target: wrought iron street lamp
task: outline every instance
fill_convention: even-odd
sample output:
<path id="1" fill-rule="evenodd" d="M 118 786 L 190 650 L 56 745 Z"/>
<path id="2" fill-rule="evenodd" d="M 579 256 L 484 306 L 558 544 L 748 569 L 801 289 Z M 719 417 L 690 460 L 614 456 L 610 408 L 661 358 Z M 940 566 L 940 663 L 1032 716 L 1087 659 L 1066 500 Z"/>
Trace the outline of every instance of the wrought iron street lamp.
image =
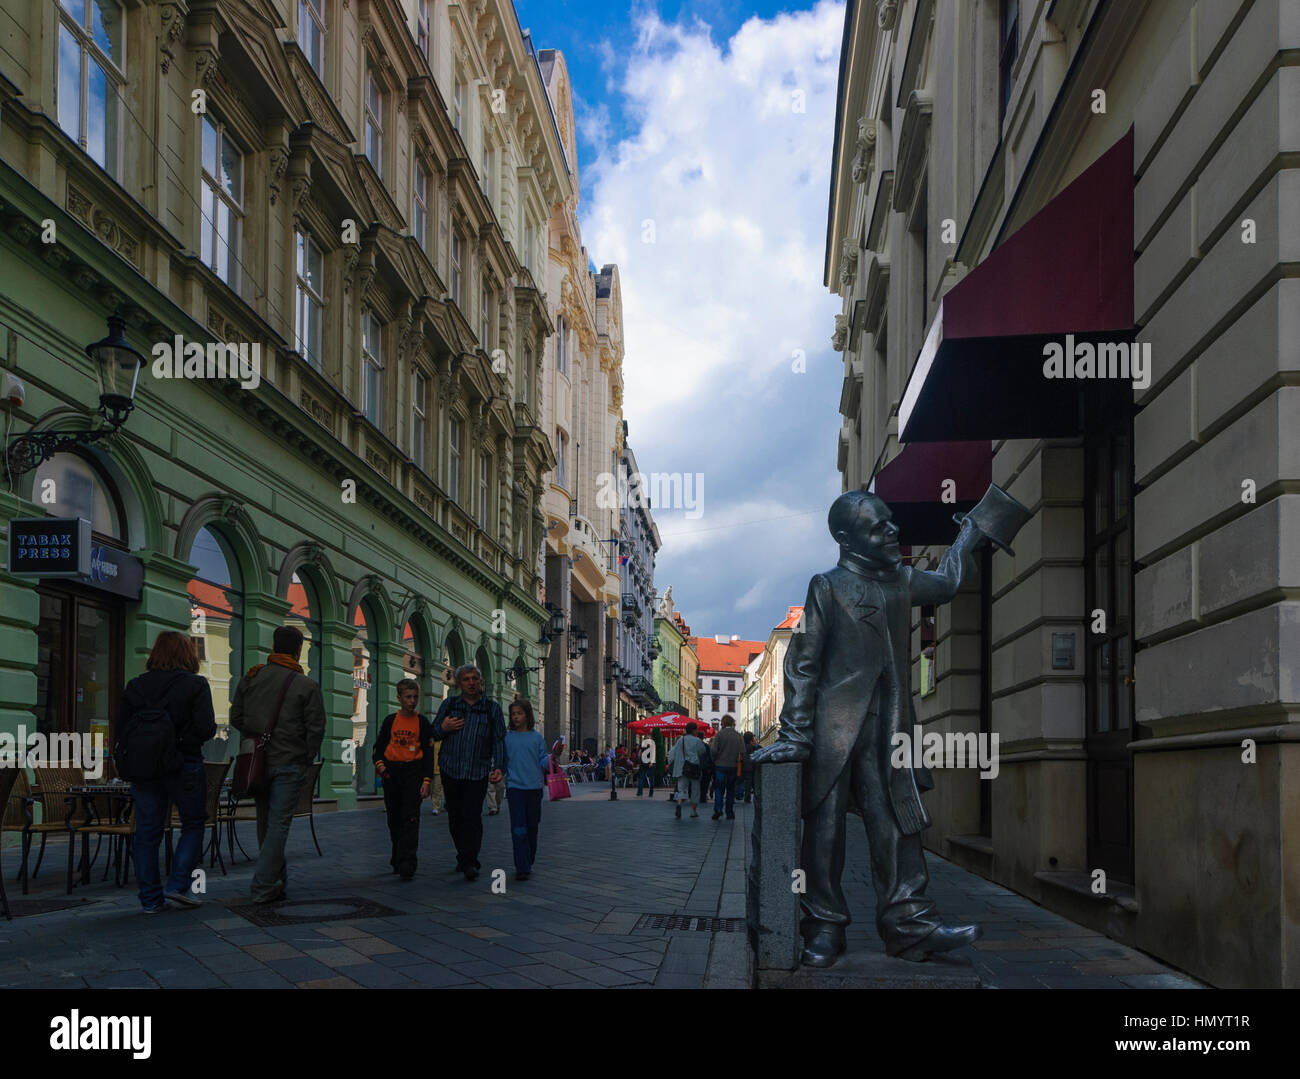
<path id="1" fill-rule="evenodd" d="M 125 320 L 116 313 L 108 318 L 108 336 L 86 347 L 85 351 L 94 364 L 99 391 L 99 413 L 108 426 L 70 431 L 33 431 L 13 438 L 6 447 L 5 471 L 9 477 L 20 475 L 38 466 L 60 452 L 95 442 L 117 431 L 126 421 L 133 408 L 138 376 L 145 359 L 125 339 Z"/>

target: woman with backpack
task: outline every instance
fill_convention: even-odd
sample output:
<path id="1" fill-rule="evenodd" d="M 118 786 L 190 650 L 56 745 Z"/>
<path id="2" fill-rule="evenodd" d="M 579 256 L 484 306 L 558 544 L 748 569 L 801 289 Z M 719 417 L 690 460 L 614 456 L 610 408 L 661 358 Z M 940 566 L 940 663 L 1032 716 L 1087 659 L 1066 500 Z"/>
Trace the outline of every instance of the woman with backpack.
<path id="1" fill-rule="evenodd" d="M 121 776 L 131 781 L 135 824 L 134 849 L 140 901 L 147 915 L 166 911 L 168 900 L 185 907 L 200 907 L 200 901 L 190 892 L 192 871 L 201 860 L 206 816 L 206 779 L 202 747 L 217 731 L 209 683 L 198 673 L 199 659 L 190 637 L 177 631 L 163 631 L 157 635 L 144 672 L 126 685 L 118 712 L 115 763 Z M 159 846 L 166 826 L 169 806 L 175 806 L 181 820 L 181 833 L 166 889 L 160 881 Z"/>
<path id="2" fill-rule="evenodd" d="M 675 808 L 675 818 L 681 819 L 683 803 L 690 801 L 692 810 L 691 817 L 698 817 L 698 807 L 700 799 L 702 769 L 700 764 L 705 745 L 696 735 L 699 726 L 694 722 L 689 722 L 682 737 L 678 739 L 668 756 L 668 773 L 677 779 L 677 798 Z"/>

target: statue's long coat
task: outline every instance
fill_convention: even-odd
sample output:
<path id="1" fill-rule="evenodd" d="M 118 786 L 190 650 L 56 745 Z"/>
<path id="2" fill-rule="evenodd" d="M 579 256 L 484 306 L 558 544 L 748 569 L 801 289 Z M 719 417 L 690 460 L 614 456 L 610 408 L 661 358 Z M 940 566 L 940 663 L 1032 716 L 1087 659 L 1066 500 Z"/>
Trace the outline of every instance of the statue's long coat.
<path id="1" fill-rule="evenodd" d="M 935 572 L 901 566 L 891 572 L 874 569 L 854 555 L 845 555 L 836 568 L 812 578 L 805 603 L 803 632 L 793 633 L 784 663 L 785 700 L 781 716 L 781 740 L 809 744 L 812 751 L 803 774 L 803 811 L 805 816 L 820 804 L 848 763 L 874 697 L 881 725 L 875 743 L 880 768 L 901 833 L 907 835 L 919 832 L 931 824 L 918 792 L 934 786 L 927 768 L 890 767 L 891 736 L 903 730 L 910 736 L 915 722 L 910 689 L 911 606 L 949 602 L 974 567 L 968 554 L 981 537 L 968 529 L 949 549 Z"/>

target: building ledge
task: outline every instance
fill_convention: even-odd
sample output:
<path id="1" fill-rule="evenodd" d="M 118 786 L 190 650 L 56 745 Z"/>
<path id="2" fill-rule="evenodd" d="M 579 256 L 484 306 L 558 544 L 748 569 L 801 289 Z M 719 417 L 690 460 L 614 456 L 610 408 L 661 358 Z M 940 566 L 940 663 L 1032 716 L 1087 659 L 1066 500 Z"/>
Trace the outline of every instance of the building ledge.
<path id="1" fill-rule="evenodd" d="M 1141 911 L 1134 887 L 1127 883 L 1107 880 L 1107 892 L 1098 894 L 1093 891 L 1091 874 L 1084 872 L 1040 871 L 1034 874 L 1035 878 L 1044 885 L 1045 890 L 1056 890 L 1069 894 L 1072 898 L 1081 899 L 1100 904 L 1113 903 L 1127 913 L 1135 915 Z"/>

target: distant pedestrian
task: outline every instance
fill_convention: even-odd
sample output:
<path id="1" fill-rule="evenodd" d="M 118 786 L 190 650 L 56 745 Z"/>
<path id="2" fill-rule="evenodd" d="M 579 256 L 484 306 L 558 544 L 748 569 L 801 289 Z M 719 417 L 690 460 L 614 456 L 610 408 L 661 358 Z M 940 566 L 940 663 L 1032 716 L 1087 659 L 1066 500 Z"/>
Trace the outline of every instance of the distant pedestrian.
<path id="1" fill-rule="evenodd" d="M 482 808 L 488 784 L 502 779 L 504 764 L 505 721 L 499 703 L 485 696 L 481 673 L 475 665 L 464 665 L 456 671 L 455 679 L 461 693 L 444 700 L 434 720 L 434 737 L 442 743 L 439 761 L 446 801 L 451 836 L 457 852 L 456 872 L 463 872 L 467 880 L 477 880 L 481 866 L 478 860 L 482 839 Z"/>
<path id="2" fill-rule="evenodd" d="M 300 790 L 317 755 L 324 735 L 326 719 L 321 689 L 314 680 L 305 676 L 299 661 L 304 637 L 295 626 L 280 626 L 274 631 L 272 651 L 266 664 L 254 664 L 238 684 L 230 708 L 230 725 L 250 741 L 274 727 L 265 751 L 266 785 L 255 796 L 259 854 L 249 890 L 255 903 L 270 903 L 286 897 L 287 867 L 284 852 Z"/>
<path id="3" fill-rule="evenodd" d="M 721 719 L 721 728 L 712 741 L 711 747 L 714 769 L 714 811 L 711 819 L 716 821 L 723 815 L 725 798 L 725 811 L 727 819 L 735 819 L 734 804 L 736 783 L 743 754 L 743 741 L 736 731 L 734 717 L 727 715 Z"/>
<path id="4" fill-rule="evenodd" d="M 504 776 L 495 783 L 490 782 L 487 789 L 484 805 L 488 816 L 498 815 L 506 794 L 506 781 Z"/>
<path id="5" fill-rule="evenodd" d="M 416 869 L 419 828 L 419 802 L 431 795 L 434 760 L 434 744 L 432 725 L 426 716 L 418 712 L 420 685 L 414 678 L 404 678 L 397 683 L 396 692 L 401 711 L 385 717 L 375 743 L 373 757 L 376 769 L 381 779 L 391 843 L 390 865 L 403 881 L 412 880 Z"/>
<path id="6" fill-rule="evenodd" d="M 742 737 L 743 743 L 743 753 L 740 783 L 737 792 L 737 797 L 742 797 L 746 804 L 751 803 L 753 794 L 754 770 L 752 755 L 757 748 L 752 731 L 745 731 Z"/>
<path id="7" fill-rule="evenodd" d="M 217 733 L 213 704 L 208 680 L 197 674 L 200 664 L 191 637 L 173 630 L 158 633 L 143 673 L 126 684 L 117 718 L 117 766 L 131 782 L 135 824 L 134 850 L 139 899 L 146 914 L 166 911 L 168 901 L 189 908 L 201 904 L 191 891 L 193 869 L 202 860 L 206 807 L 206 776 L 201 747 Z M 160 883 L 159 852 L 169 805 L 174 805 L 181 820 L 181 830 L 166 888 Z"/>
<path id="8" fill-rule="evenodd" d="M 698 817 L 698 807 L 700 799 L 701 758 L 706 749 L 704 743 L 696 735 L 699 726 L 694 721 L 687 723 L 684 735 L 677 740 L 669 754 L 668 763 L 670 772 L 677 780 L 677 800 L 675 815 L 680 820 L 683 803 L 689 803 L 692 809 L 691 817 Z"/>
<path id="9" fill-rule="evenodd" d="M 551 758 L 542 735 L 535 730 L 535 720 L 532 706 L 526 699 L 518 699 L 510 704 L 510 725 L 505 737 L 506 779 L 506 795 L 511 821 L 512 841 L 517 881 L 529 880 L 536 859 L 541 805 Z"/>
<path id="10" fill-rule="evenodd" d="M 655 784 L 656 748 L 653 739 L 647 735 L 640 743 L 637 789 L 637 797 L 641 797 L 643 789 L 648 785 L 650 798 L 654 798 Z"/>
<path id="11" fill-rule="evenodd" d="M 708 743 L 701 740 L 702 749 L 700 755 L 701 776 L 700 781 L 700 800 L 705 801 L 709 800 L 714 778 L 714 765 Z"/>

